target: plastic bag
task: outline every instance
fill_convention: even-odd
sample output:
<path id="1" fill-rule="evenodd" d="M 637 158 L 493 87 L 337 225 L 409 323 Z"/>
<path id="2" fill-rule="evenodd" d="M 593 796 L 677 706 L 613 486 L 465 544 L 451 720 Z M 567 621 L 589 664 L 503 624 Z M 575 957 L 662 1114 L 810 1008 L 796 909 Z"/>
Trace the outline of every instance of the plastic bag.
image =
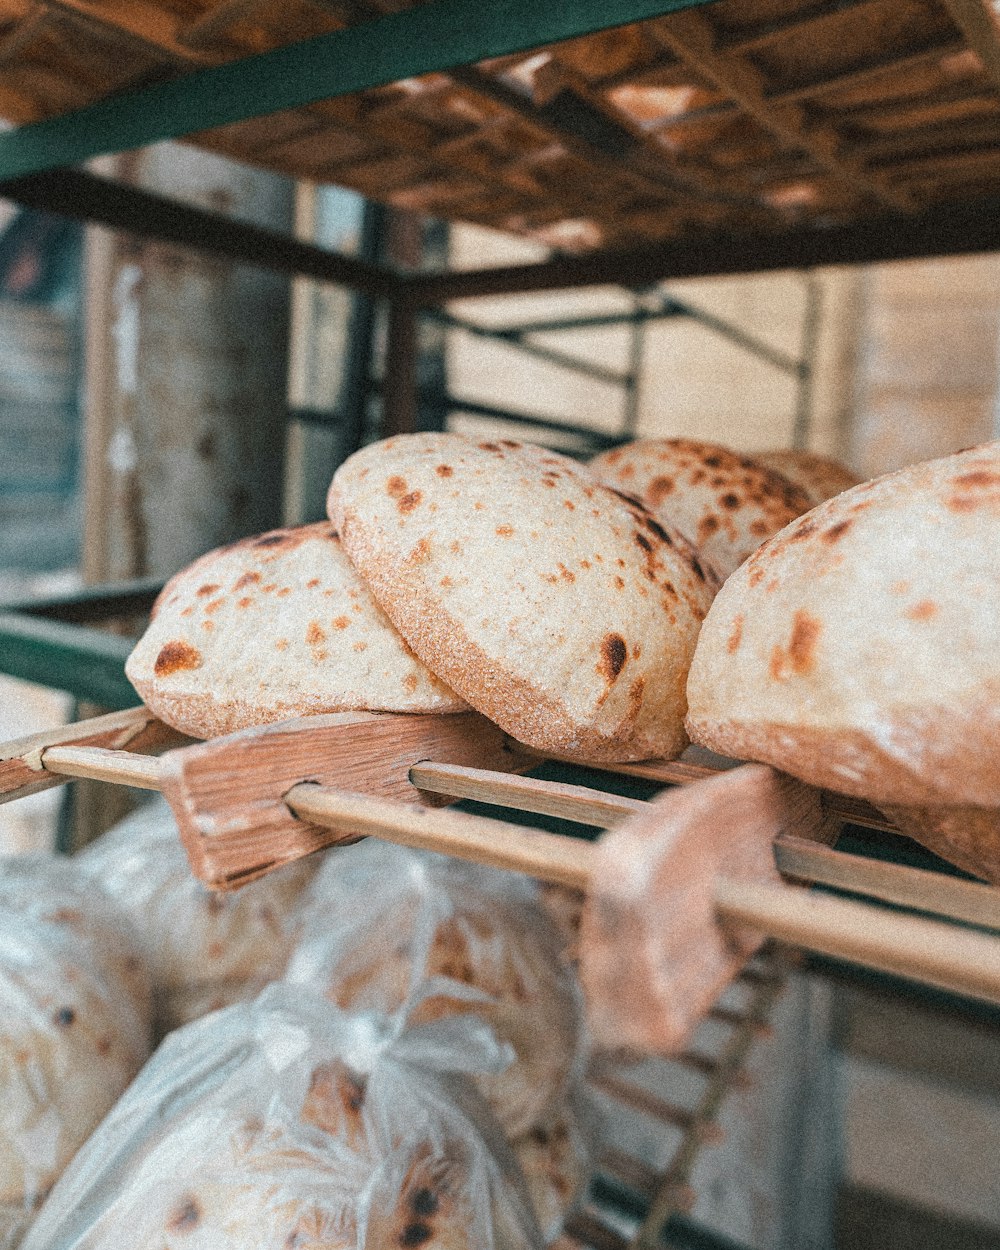
<path id="1" fill-rule="evenodd" d="M 89 1133 L 94 1129 L 148 1056 L 151 1043 L 151 999 L 148 975 L 127 921 L 72 861 L 38 855 L 0 861 L 0 1250 L 15 1246 L 35 1209 Z"/>
<path id="2" fill-rule="evenodd" d="M 476 1082 L 508 1135 L 521 1162 L 547 1239 L 554 1237 L 590 1175 L 589 1153 L 577 1093 L 582 1064 L 581 1003 L 575 976 L 563 955 L 564 937 L 543 906 L 535 883 L 517 875 L 370 840 L 331 854 L 314 882 L 304 924 L 306 934 L 288 966 L 287 980 L 314 985 L 341 1008 L 401 1012 L 411 1023 L 465 1016 L 478 1017 L 511 1052 L 513 1061 L 501 1072 L 481 1073 Z"/>
<path id="3" fill-rule="evenodd" d="M 440 1069 L 497 1066 L 506 1058 L 485 1029 L 473 1020 L 445 1021 L 412 1030 L 373 1015 L 349 1016 L 306 989 L 278 984 L 267 987 L 255 1001 L 225 1008 L 170 1035 L 58 1184 L 23 1245 L 23 1250 L 318 1250 L 537 1250 L 540 1239 L 516 1165 L 483 1101 L 469 1082 Z"/>
<path id="4" fill-rule="evenodd" d="M 138 932 L 153 979 L 158 1035 L 220 1007 L 254 996 L 267 982 L 281 976 L 298 934 L 299 902 L 317 867 L 316 859 L 291 864 L 229 895 L 210 891 L 193 876 L 168 804 L 158 797 L 122 821 L 84 851 L 78 859 L 128 915 Z"/>

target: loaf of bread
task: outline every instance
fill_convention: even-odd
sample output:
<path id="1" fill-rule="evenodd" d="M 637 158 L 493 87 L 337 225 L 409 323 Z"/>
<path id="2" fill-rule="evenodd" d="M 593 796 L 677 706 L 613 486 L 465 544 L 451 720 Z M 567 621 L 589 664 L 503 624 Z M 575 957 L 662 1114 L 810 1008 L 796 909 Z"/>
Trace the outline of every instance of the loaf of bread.
<path id="1" fill-rule="evenodd" d="M 589 462 L 593 473 L 612 487 L 636 497 L 665 525 L 677 528 L 694 547 L 703 563 L 708 564 L 722 582 L 763 542 L 813 505 L 809 496 L 786 478 L 757 462 L 717 444 L 687 439 L 644 439 L 601 454 Z"/>
<path id="2" fill-rule="evenodd" d="M 753 459 L 767 468 L 779 473 L 804 491 L 809 497 L 813 505 L 820 503 L 860 483 L 861 479 L 837 460 L 814 452 L 794 448 L 753 453 Z"/>
<path id="3" fill-rule="evenodd" d="M 512 1140 L 549 1121 L 563 1106 L 579 1075 L 582 1039 L 581 1003 L 575 977 L 562 955 L 562 937 L 542 905 L 534 884 L 513 874 L 371 840 L 338 850 L 323 866 L 314 883 L 302 941 L 288 966 L 287 980 L 314 987 L 343 1009 L 401 1013 L 412 1024 L 470 1016 L 484 1023 L 507 1050 L 511 1061 L 500 1071 L 480 1074 L 476 1083 Z"/>
<path id="4" fill-rule="evenodd" d="M 723 754 L 766 762 L 811 783 L 868 799 L 904 822 L 907 832 L 975 874 L 1000 880 L 1000 581 L 1000 443 L 993 443 L 877 478 L 838 495 L 784 529 L 731 577 L 714 603 L 701 635 L 688 686 L 690 732 L 695 740 Z"/>
<path id="5" fill-rule="evenodd" d="M 52 1185 L 143 1063 L 150 1050 L 151 999 L 148 978 L 127 920 L 72 862 L 40 855 L 0 860 L 0 1248 L 13 1247 Z"/>
<path id="6" fill-rule="evenodd" d="M 684 684 L 696 636 L 714 588 L 685 541 L 635 503 L 606 488 L 568 458 L 510 440 L 478 442 L 458 435 L 420 434 L 387 440 L 356 453 L 335 472 L 328 507 L 345 550 L 382 608 L 421 660 L 464 699 L 515 738 L 538 749 L 582 759 L 615 760 L 676 756 L 683 748 Z"/>
<path id="7" fill-rule="evenodd" d="M 320 861 L 314 858 L 298 861 L 230 893 L 211 892 L 193 876 L 171 811 L 165 800 L 155 797 L 90 845 L 76 859 L 78 866 L 111 895 L 129 919 L 138 938 L 153 983 L 156 1034 L 160 1036 L 198 1016 L 256 994 L 269 981 L 281 976 L 299 934 L 300 905 Z"/>
<path id="8" fill-rule="evenodd" d="M 475 1064 L 476 1037 L 471 1033 L 407 1032 L 375 1017 L 347 1017 L 319 998 L 283 985 L 270 985 L 255 1002 L 238 1004 L 181 1028 L 168 1037 L 56 1186 L 22 1250 L 121 1250 L 359 1250 L 397 1250 L 406 1246 L 437 1250 L 538 1250 L 542 1242 L 513 1156 L 474 1088 L 447 1072 L 449 1065 Z"/>
<path id="9" fill-rule="evenodd" d="M 274 531 L 210 552 L 170 580 L 157 600 L 149 626 L 127 661 L 126 673 L 147 706 L 168 724 L 200 739 L 307 714 L 359 710 L 409 712 L 451 712 L 465 709 L 464 703 L 418 661 L 377 606 L 343 553 L 335 531 L 324 523 Z"/>

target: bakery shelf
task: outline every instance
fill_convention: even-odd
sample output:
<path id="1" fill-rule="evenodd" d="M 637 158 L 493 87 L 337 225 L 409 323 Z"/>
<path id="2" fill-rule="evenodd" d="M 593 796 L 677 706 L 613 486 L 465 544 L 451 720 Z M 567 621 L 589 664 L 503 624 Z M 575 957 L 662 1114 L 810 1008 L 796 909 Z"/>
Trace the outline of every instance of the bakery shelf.
<path id="1" fill-rule="evenodd" d="M 407 428 L 414 415 L 411 345 L 414 319 L 455 299 L 613 284 L 635 288 L 670 279 L 1000 250 L 1000 37 L 983 0 L 716 0 L 581 0 L 546 6 L 531 0 L 428 0 L 424 3 L 352 0 L 147 0 L 141 4 L 72 0 L 38 6 L 23 0 L 0 0 L 0 113 L 17 127 L 0 135 L 0 194 L 20 203 L 346 287 L 388 304 L 395 366 L 387 382 L 388 430 Z M 556 250 L 546 261 L 458 273 L 418 273 L 344 256 L 99 178 L 73 166 L 99 153 L 119 153 L 163 138 L 179 138 L 292 176 L 342 185 L 403 209 L 497 228 L 542 241 Z M 6 609 L 0 627 L 4 670 L 116 709 L 135 703 L 122 671 L 128 639 L 86 627 L 147 608 L 155 588 L 149 584 Z M 609 1201 L 663 1219 L 684 1206 L 683 1175 L 654 1176 L 609 1155 L 604 1168 Z M 950 912 L 957 879 L 925 861 L 926 880 L 896 876 L 928 904 Z M 599 1213 L 587 1210 L 573 1230 L 577 1242 L 619 1250 L 627 1242 Z M 976 885 L 963 893 L 990 919 L 998 894 Z M 839 890 L 852 890 L 849 857 L 834 850 Z M 894 854 L 881 845 L 873 862 L 891 879 Z M 748 1041 L 756 1024 L 752 1009 L 734 1023 Z M 962 932 L 979 928 L 983 915 L 954 922 Z M 33 771 L 34 783 L 57 784 L 64 778 Z M 624 789 L 643 796 L 639 779 L 626 779 Z"/>
<path id="2" fill-rule="evenodd" d="M 413 306 L 469 295 L 587 284 L 990 249 L 1000 246 L 1000 146 L 1000 38 L 982 0 L 851 0 L 847 3 L 721 0 L 697 9 L 687 0 L 581 0 L 547 8 L 519 0 L 483 7 L 464 0 L 440 0 L 414 5 L 258 0 L 106 6 L 73 0 L 37 11 L 20 0 L 0 3 L 0 110 L 18 126 L 0 137 L 0 179 L 7 194 L 74 210 L 80 176 L 47 170 L 177 136 L 290 175 L 346 185 L 402 208 L 521 233 L 582 254 L 478 275 L 388 275 L 392 296 Z M 373 274 L 343 269 L 335 279 L 362 290 Z"/>

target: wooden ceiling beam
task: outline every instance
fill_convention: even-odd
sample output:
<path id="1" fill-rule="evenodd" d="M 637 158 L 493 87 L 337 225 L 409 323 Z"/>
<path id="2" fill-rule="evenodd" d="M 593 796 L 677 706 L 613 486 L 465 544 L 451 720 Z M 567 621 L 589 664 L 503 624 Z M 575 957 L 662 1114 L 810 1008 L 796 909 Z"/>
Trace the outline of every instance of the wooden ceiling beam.
<path id="1" fill-rule="evenodd" d="M 825 20 L 838 17 L 846 11 L 879 3 L 884 0 L 818 0 L 820 1 L 787 16 L 720 36 L 716 44 L 720 51 L 741 53 L 766 46 L 781 39 L 786 35 Z"/>
<path id="2" fill-rule="evenodd" d="M 1000 36 L 995 19 L 991 16 L 982 0 L 943 0 L 945 6 L 967 43 L 981 59 L 993 85 L 1000 90 Z"/>
<path id="3" fill-rule="evenodd" d="M 757 68 L 738 56 L 716 51 L 713 27 L 700 14 L 684 13 L 649 23 L 649 29 L 656 38 L 712 81 L 763 127 L 788 146 L 808 151 L 819 165 L 853 188 L 859 194 L 897 210 L 913 211 L 917 206 L 912 197 L 871 172 L 859 161 L 842 151 L 840 138 L 832 126 L 811 124 L 803 108 L 795 104 L 776 104 L 766 96 L 764 77 Z"/>

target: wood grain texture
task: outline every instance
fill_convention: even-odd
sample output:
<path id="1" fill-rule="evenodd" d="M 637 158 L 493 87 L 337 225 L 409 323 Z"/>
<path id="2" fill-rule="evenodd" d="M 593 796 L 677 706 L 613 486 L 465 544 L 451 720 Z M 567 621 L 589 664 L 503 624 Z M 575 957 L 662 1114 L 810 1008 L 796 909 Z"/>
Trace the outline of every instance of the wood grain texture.
<path id="1" fill-rule="evenodd" d="M 423 760 L 441 760 L 503 772 L 527 769 L 531 761 L 515 753 L 499 729 L 476 712 L 445 716 L 362 713 L 337 713 L 255 728 L 166 754 L 163 761 L 162 788 L 174 812 L 194 873 L 213 889 L 232 889 L 280 864 L 334 843 L 354 841 L 356 837 L 307 824 L 293 815 L 282 797 L 297 784 L 308 781 L 346 791 L 433 805 L 448 801 L 422 793 L 409 782 L 410 767 Z"/>
<path id="2" fill-rule="evenodd" d="M 595 848 L 587 841 L 543 832 L 493 819 L 401 803 L 397 800 L 356 794 L 302 783 L 286 794 L 287 806 L 304 820 L 350 839 L 370 835 L 405 846 L 459 856 L 466 861 L 528 874 L 538 879 L 569 887 L 588 888 Z"/>
<path id="3" fill-rule="evenodd" d="M 47 771 L 43 763 L 43 757 L 47 749 L 68 745 L 106 748 L 139 753 L 150 752 L 188 740 L 161 722 L 143 706 L 75 723 L 9 742 L 0 746 L 0 804 L 65 783 L 70 776 Z"/>
<path id="4" fill-rule="evenodd" d="M 788 834 L 782 834 L 774 842 L 776 865 L 784 875 L 876 898 L 884 902 L 1000 931 L 1000 891 L 987 885 L 935 872 L 850 854 Z"/>
<path id="5" fill-rule="evenodd" d="M 804 834 L 825 824 L 818 792 L 759 765 L 748 765 L 660 796 L 643 812 L 604 836 L 597 845 L 592 888 L 584 909 L 581 945 L 581 973 L 596 1043 L 662 1053 L 681 1049 L 699 1021 L 764 940 L 762 930 L 717 924 L 715 892 L 717 882 L 725 877 L 745 885 L 761 884 L 796 893 L 795 888 L 783 885 L 774 862 L 772 843 L 782 833 Z"/>
<path id="6" fill-rule="evenodd" d="M 890 974 L 912 978 L 929 985 L 1000 1003 L 1000 942 L 997 938 L 918 916 L 904 916 L 863 903 L 811 892 L 798 891 L 768 883 L 726 879 L 715 882 L 715 904 L 727 927 L 732 926 L 737 942 L 746 924 L 759 927 L 784 942 Z"/>
<path id="7" fill-rule="evenodd" d="M 155 757 L 144 756 L 128 751 L 86 746 L 55 746 L 45 750 L 41 758 L 45 771 L 67 778 L 85 778 L 156 791 L 160 790 L 160 761 Z"/>
<path id="8" fill-rule="evenodd" d="M 410 779 L 415 786 L 426 791 L 547 815 L 578 823 L 608 828 L 649 805 L 644 801 L 621 796 L 582 786 L 511 775 L 502 776 L 493 772 L 445 763 L 421 763 L 410 769 Z"/>

